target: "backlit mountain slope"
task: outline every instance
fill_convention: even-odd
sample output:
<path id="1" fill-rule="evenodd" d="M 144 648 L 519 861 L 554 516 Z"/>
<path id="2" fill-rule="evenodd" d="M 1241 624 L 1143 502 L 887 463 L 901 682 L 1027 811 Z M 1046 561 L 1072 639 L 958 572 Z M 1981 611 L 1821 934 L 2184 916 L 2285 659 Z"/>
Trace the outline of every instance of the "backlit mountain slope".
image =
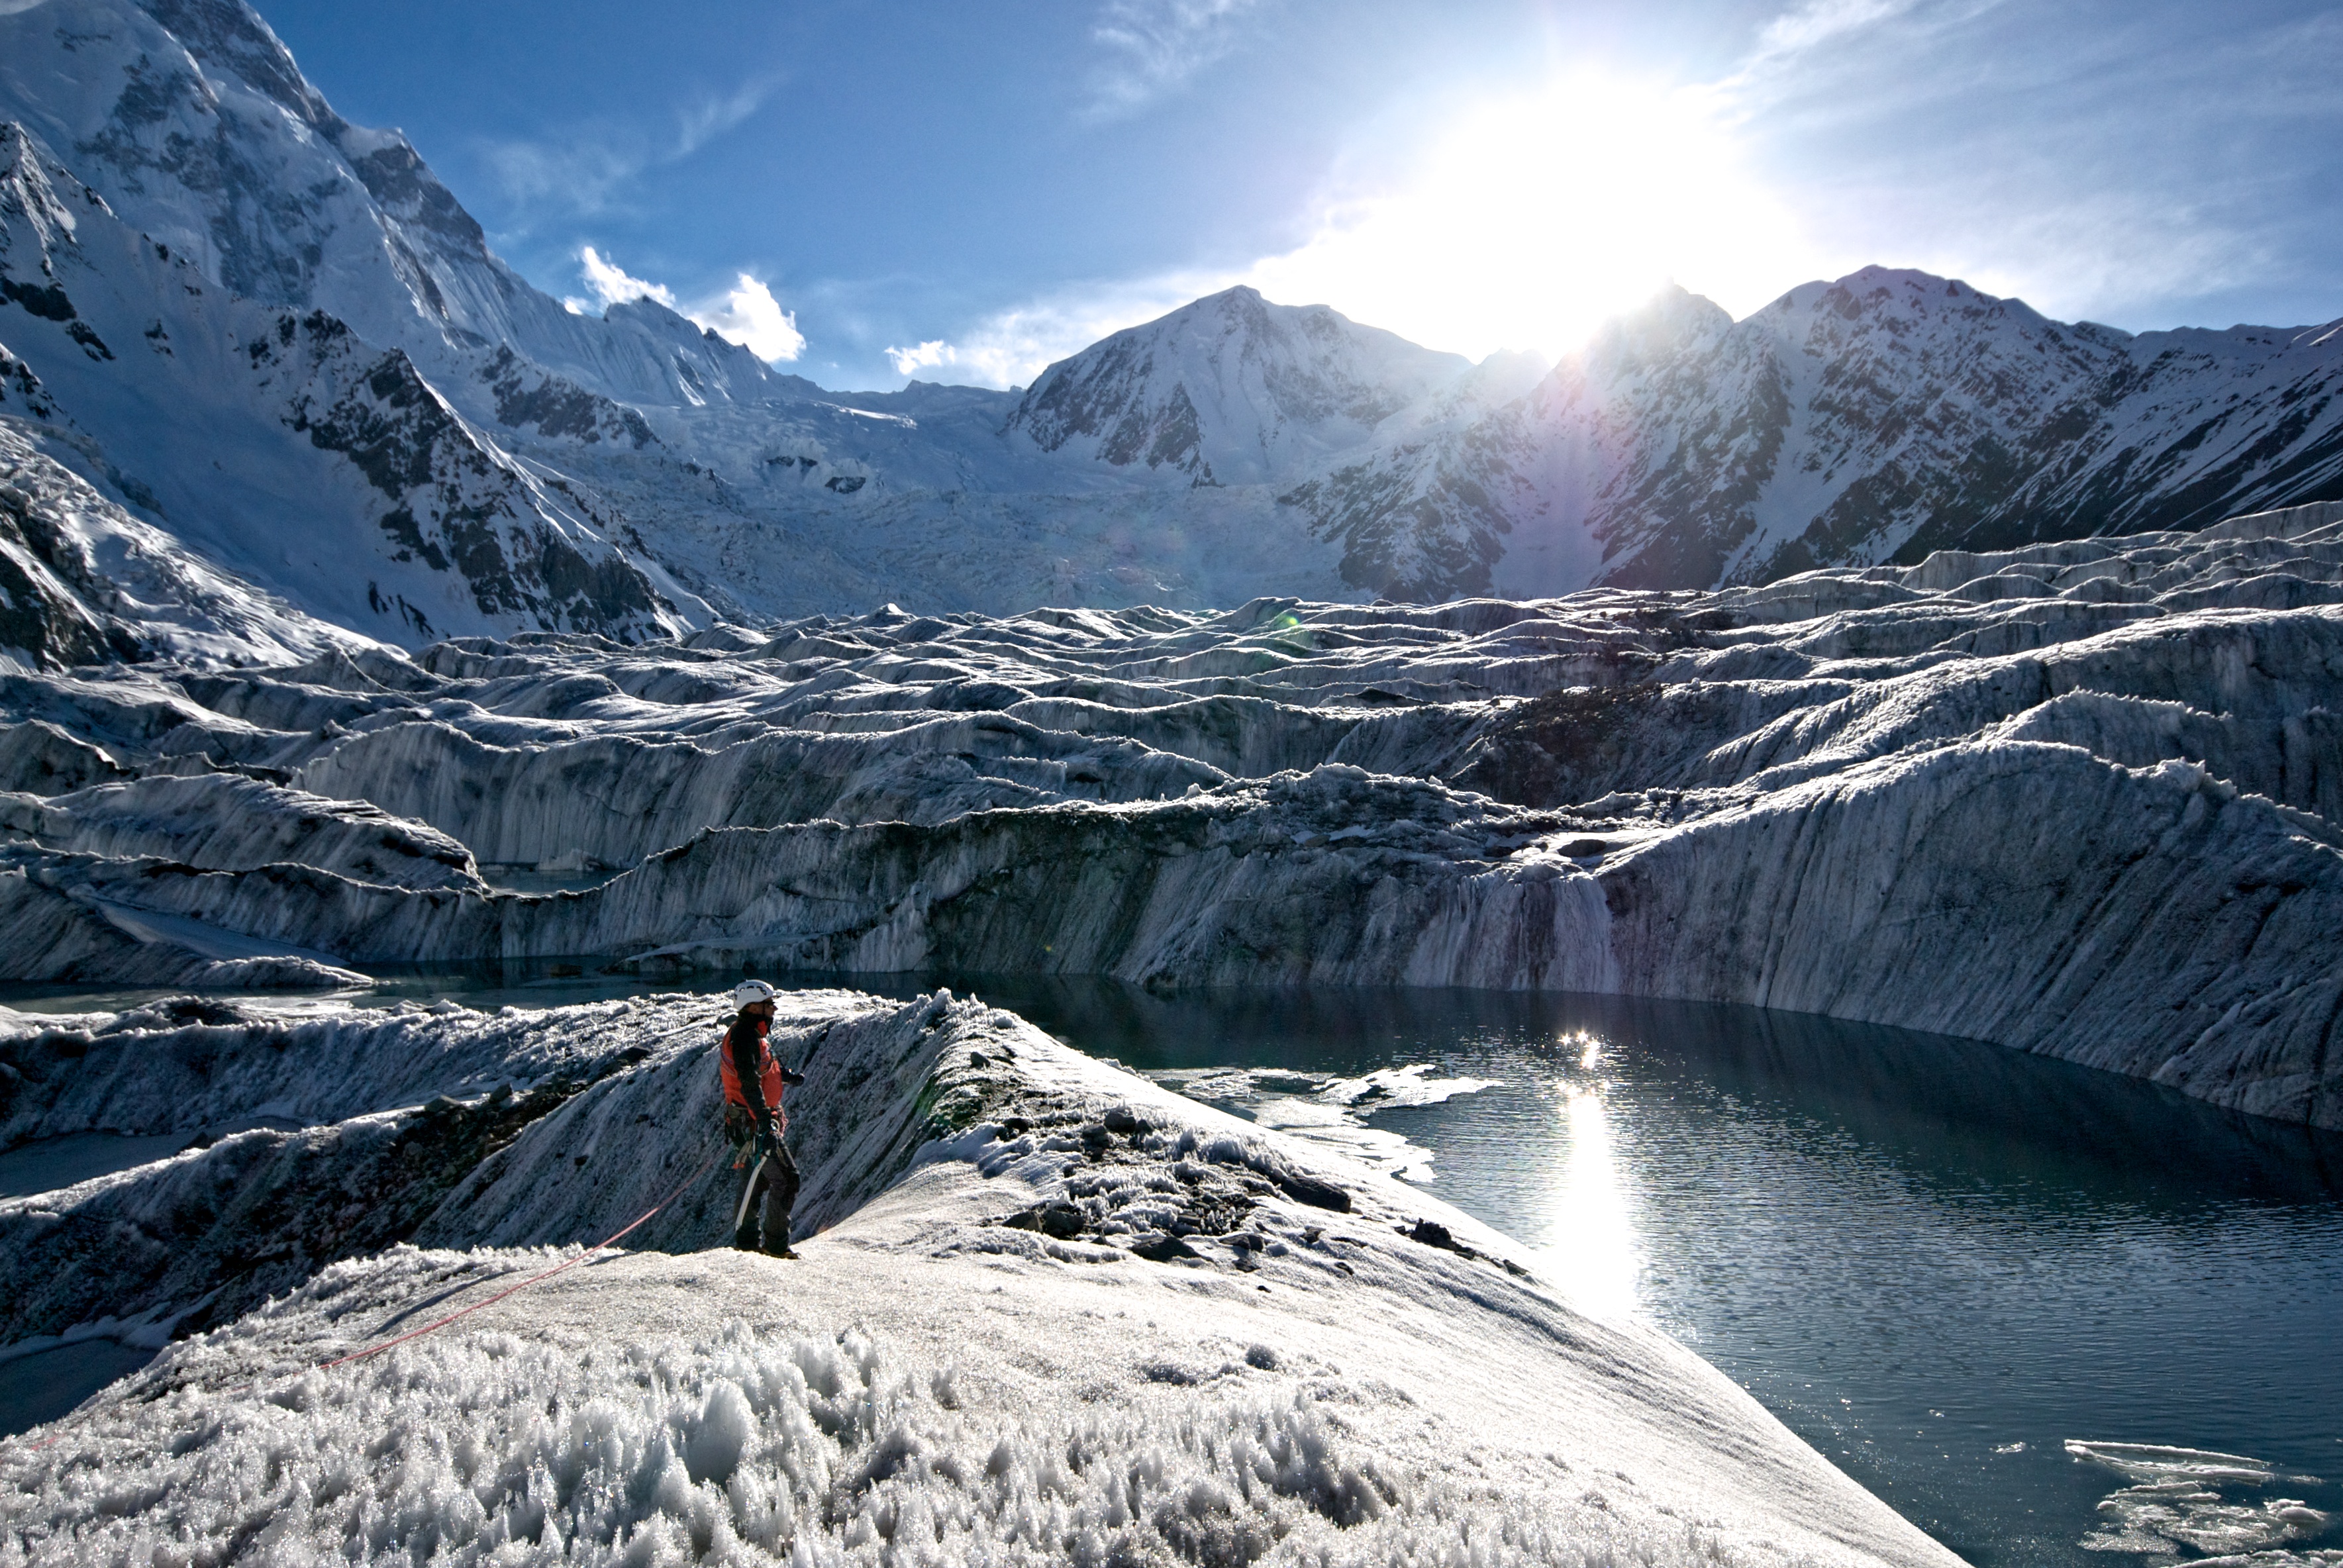
<path id="1" fill-rule="evenodd" d="M 1044 371 L 1008 420 L 1008 428 L 1041 448 L 1126 467 L 1167 470 L 1195 485 L 1260 483 L 1291 472 L 1301 463 L 1364 443 L 1383 426 L 1454 383 L 1473 367 L 1463 357 L 1428 351 L 1383 330 L 1361 327 L 1322 306 L 1300 308 L 1271 304 L 1250 287 L 1237 287 L 1196 301 L 1153 322 L 1119 332 Z"/>
<path id="2" fill-rule="evenodd" d="M 1916 562 L 1935 548 L 1991 548 L 2099 534 L 2197 528 L 2244 510 L 2343 497 L 2343 329 L 2244 327 L 2142 334 L 2047 320 L 2024 305 L 1922 273 L 1869 267 L 1832 283 L 1805 284 L 1739 324 L 1705 300 L 1675 290 L 1564 362 L 1523 400 L 1481 420 L 1389 447 L 1297 486 L 1290 498 L 1344 547 L 1347 578 L 1422 598 L 1489 588 L 1513 593 L 1563 592 L 1595 581 L 1659 588 L 1763 582 L 1823 565 Z"/>

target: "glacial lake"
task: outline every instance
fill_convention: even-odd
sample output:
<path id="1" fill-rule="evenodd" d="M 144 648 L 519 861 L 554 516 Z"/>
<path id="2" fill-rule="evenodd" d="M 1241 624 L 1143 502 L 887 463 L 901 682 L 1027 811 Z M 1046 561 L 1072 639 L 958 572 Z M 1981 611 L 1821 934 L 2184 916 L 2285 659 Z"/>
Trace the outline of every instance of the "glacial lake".
<path id="1" fill-rule="evenodd" d="M 2179 1559 L 2272 1541 L 2271 1504 L 2296 1499 L 2338 1518 L 2300 1547 L 2343 1547 L 2343 1139 L 2223 1111 L 2153 1085 L 1987 1044 L 1753 1009 L 1597 997 L 1413 990 L 1154 994 L 1111 984 L 979 979 L 972 989 L 1079 1046 L 1295 1131 L 1350 1132 L 1322 1112 L 1361 1092 L 1344 1119 L 1410 1146 L 1360 1151 L 1393 1165 L 1431 1155 L 1407 1173 L 1435 1195 L 1544 1254 L 1594 1311 L 1635 1312 L 1694 1348 L 1854 1477 L 1979 1568 L 2171 1562 L 2175 1543 L 2146 1527 L 2159 1516 L 2198 1539 Z M 2269 1482 L 2222 1459 L 2138 1454 L 2113 1444 L 2196 1450 L 2264 1462 Z"/>
<path id="2" fill-rule="evenodd" d="M 1365 1157 L 1523 1242 L 1589 1311 L 1641 1316 L 1693 1347 L 1857 1480 L 1979 1568 L 2144 1564 L 2281 1545 L 2288 1500 L 2338 1515 L 2335 1525 L 2282 1544 L 2343 1547 L 2343 1139 L 2225 1112 L 2154 1086 L 1989 1045 L 1753 1009 L 1582 996 L 1413 990 L 1202 991 L 1160 996 L 1111 982 L 944 977 L 1081 1047 L 1235 1111 Z M 384 985 L 387 995 L 543 1005 L 642 988 L 588 980 L 518 985 L 419 975 Z M 55 1352 L 40 1403 L 83 1394 L 124 1370 L 95 1345 Z M 933 979 L 806 976 L 797 980 L 912 995 Z M 14 1002 L 63 1010 L 98 998 Z"/>

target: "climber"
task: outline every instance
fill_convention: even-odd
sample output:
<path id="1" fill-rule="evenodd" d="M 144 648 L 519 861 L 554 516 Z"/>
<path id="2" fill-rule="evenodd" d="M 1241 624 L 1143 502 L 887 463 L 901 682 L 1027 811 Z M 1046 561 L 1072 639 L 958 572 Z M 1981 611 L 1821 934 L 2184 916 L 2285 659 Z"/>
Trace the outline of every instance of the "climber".
<path id="1" fill-rule="evenodd" d="M 787 1128 L 782 1099 L 785 1085 L 803 1084 L 804 1077 L 779 1065 L 766 1038 L 776 1010 L 776 989 L 763 980 L 745 980 L 731 993 L 739 1011 L 724 1037 L 720 1053 L 720 1073 L 726 1100 L 725 1128 L 728 1138 L 741 1151 L 741 1160 L 755 1159 L 736 1217 L 734 1246 L 794 1261 L 798 1256 L 789 1246 L 792 1207 L 799 1190 L 799 1172 L 782 1138 Z M 760 1194 L 764 1201 L 761 1235 L 753 1212 Z"/>

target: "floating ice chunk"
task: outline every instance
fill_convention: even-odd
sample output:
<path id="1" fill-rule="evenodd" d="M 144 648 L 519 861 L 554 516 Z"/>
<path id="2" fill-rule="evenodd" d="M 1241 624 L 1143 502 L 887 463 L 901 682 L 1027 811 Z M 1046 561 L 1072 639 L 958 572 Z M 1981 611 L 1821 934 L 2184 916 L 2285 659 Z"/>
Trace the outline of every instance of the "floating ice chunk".
<path id="1" fill-rule="evenodd" d="M 2298 1499 L 2241 1500 L 2231 1493 L 2267 1486 L 2275 1477 L 2269 1463 L 2243 1455 L 2172 1446 L 2068 1440 L 2064 1446 L 2079 1462 L 2101 1463 L 2135 1483 L 2105 1497 L 2097 1507 L 2103 1523 L 2100 1528 L 2078 1542 L 2087 1551 L 2165 1555 L 2183 1548 L 2223 1562 L 2248 1562 L 2248 1557 L 2308 1539 L 2326 1530 L 2330 1516 Z M 2289 1568 L 2311 1561 L 2288 1553 L 2249 1558 L 2258 1568 Z"/>

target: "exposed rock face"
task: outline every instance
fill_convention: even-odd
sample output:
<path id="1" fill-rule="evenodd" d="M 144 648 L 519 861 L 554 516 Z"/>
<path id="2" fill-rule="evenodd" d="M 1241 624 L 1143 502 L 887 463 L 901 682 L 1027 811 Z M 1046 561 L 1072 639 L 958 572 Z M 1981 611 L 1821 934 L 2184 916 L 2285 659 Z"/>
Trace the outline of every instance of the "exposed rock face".
<path id="1" fill-rule="evenodd" d="M 210 560 L 339 623 L 391 640 L 424 640 L 448 630 L 554 628 L 598 631 L 630 639 L 669 634 L 685 623 L 610 536 L 618 525 L 576 492 L 529 472 L 455 410 L 401 349 L 377 350 L 327 313 L 266 308 L 213 289 L 186 258 L 124 227 L 100 199 L 15 126 L 0 126 L 0 282 L 41 307 L 6 327 L 17 351 L 38 363 L 47 426 L 65 423 L 105 467 L 99 477 Z M 625 432 L 623 418 L 507 367 L 516 417 L 598 439 Z"/>
<path id="2" fill-rule="evenodd" d="M 1835 281 L 1803 285 L 1738 324 L 1709 302 L 1676 290 L 1564 361 L 1526 397 L 1494 413 L 1398 441 L 1297 486 L 1289 498 L 1344 546 L 1346 579 L 1416 597 L 1469 590 L 1521 594 L 1567 590 L 1590 582 L 1656 588 L 1765 582 L 1822 565 L 1916 562 L 1937 548 L 2005 549 L 2028 542 L 2202 527 L 2234 514 L 2343 496 L 2343 325 L 2146 333 L 2047 320 L 2024 305 L 1919 272 L 1868 267 Z"/>
<path id="3" fill-rule="evenodd" d="M 130 980 L 158 964 L 575 959 L 644 971 L 769 967 L 1104 972 L 1158 985 L 1316 981 L 1578 989 L 1743 1001 L 1976 1036 L 2148 1076 L 2242 1109 L 2331 1126 L 2343 1121 L 2330 1039 L 2343 995 L 2330 934 L 2343 916 L 2343 729 L 2329 709 L 2343 659 L 2343 519 L 2321 507 L 2200 530 L 1827 573 L 1704 596 L 1598 591 L 1566 599 L 1405 608 L 1259 602 L 1219 617 L 1061 610 L 1004 620 L 880 614 L 636 651 L 574 637 L 443 643 L 413 660 L 372 649 L 271 669 L 17 678 L 0 753 L 37 790 L 9 809 L 7 944 L 16 978 Z M 573 879 L 559 894 L 497 891 L 515 868 Z"/>

